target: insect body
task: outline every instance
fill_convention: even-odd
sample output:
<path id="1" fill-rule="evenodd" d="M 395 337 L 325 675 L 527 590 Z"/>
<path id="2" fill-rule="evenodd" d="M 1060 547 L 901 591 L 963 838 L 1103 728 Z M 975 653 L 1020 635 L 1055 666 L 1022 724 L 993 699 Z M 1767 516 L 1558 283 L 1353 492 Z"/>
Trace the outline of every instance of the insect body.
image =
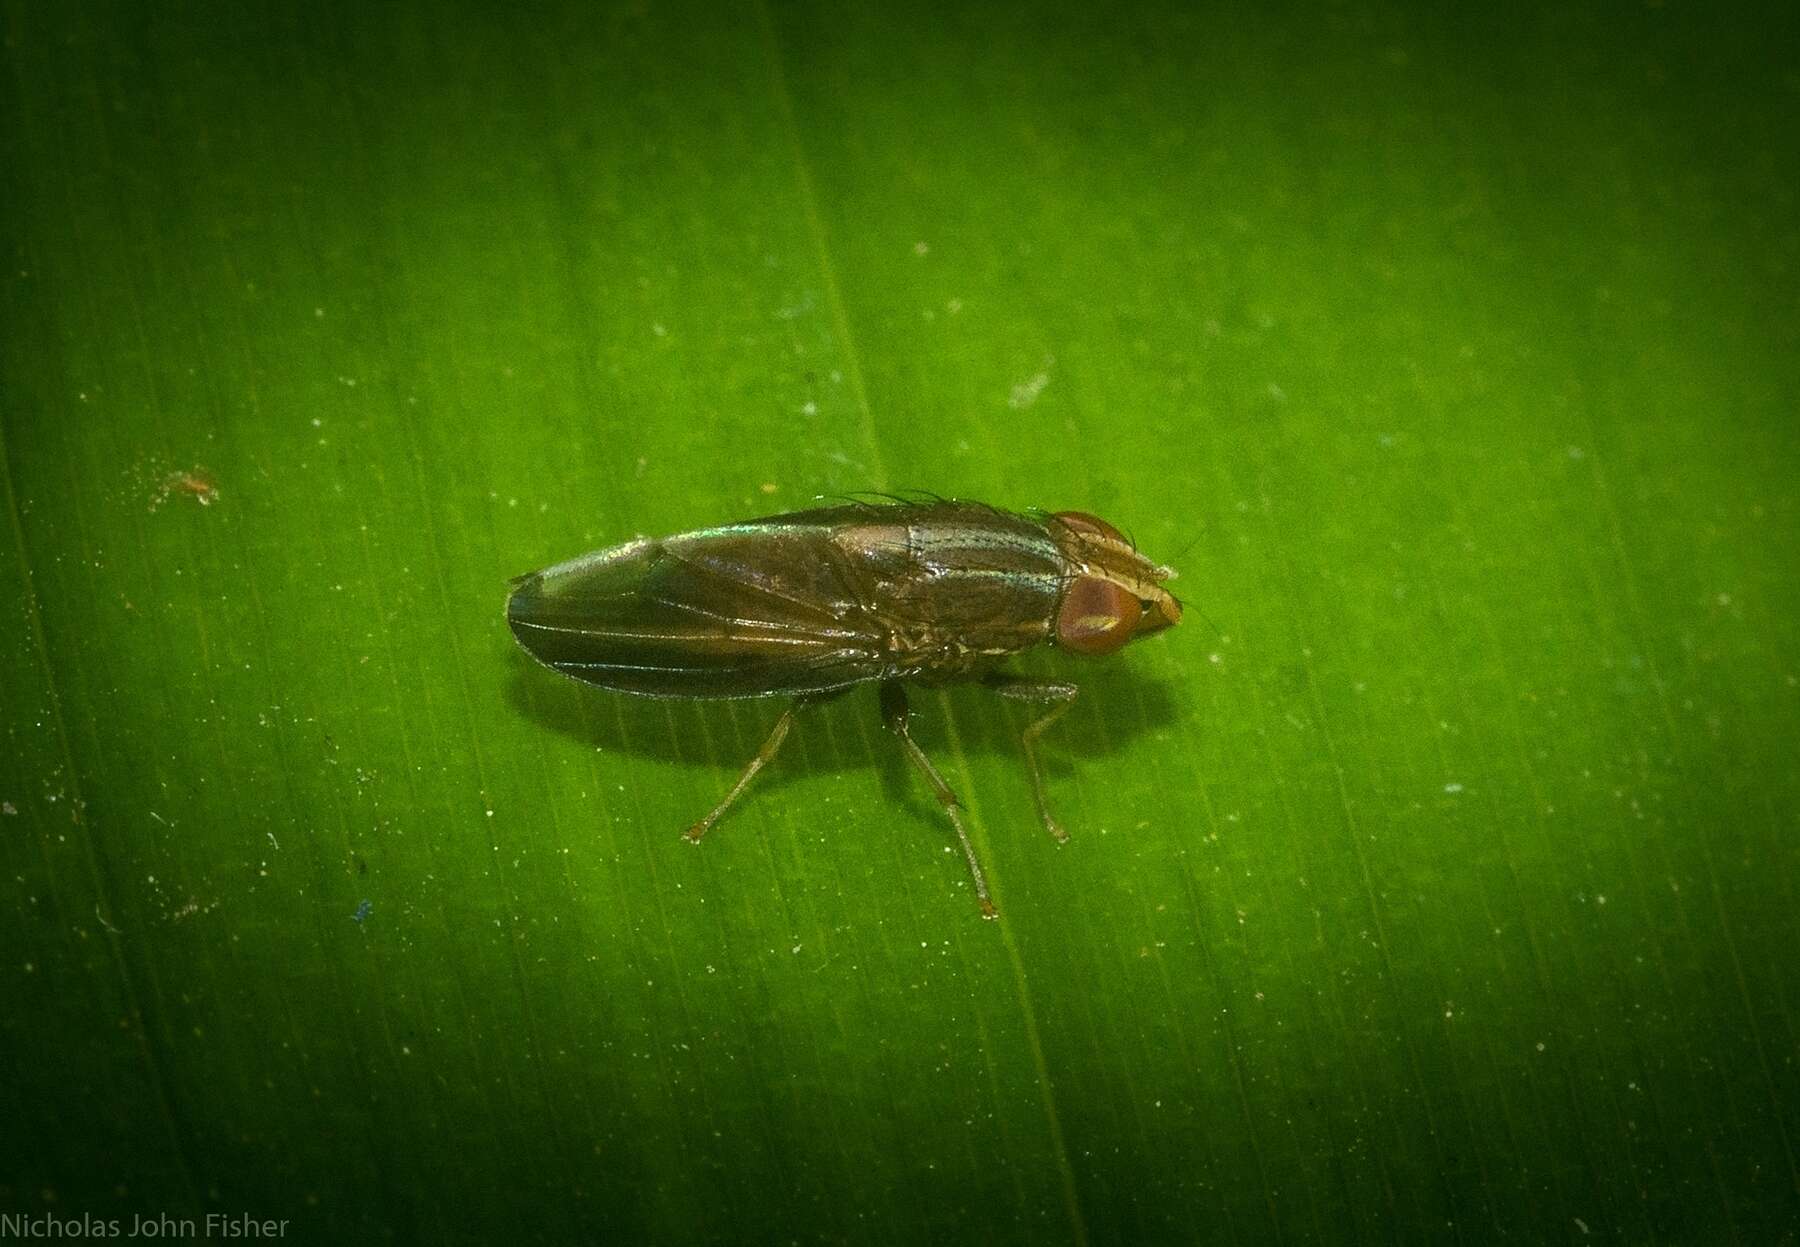
<path id="1" fill-rule="evenodd" d="M 909 731 L 905 685 L 977 682 L 1004 696 L 1050 707 L 1023 731 L 1022 743 L 1041 820 L 1059 841 L 1068 837 L 1045 803 L 1037 739 L 1069 706 L 1078 690 L 1072 683 L 1019 677 L 1001 670 L 1007 656 L 1045 643 L 1086 655 L 1103 655 L 1179 621 L 1182 605 L 1162 585 L 1176 573 L 1145 559 L 1114 527 L 1084 512 L 1015 513 L 968 501 L 852 505 L 785 514 L 658 539 L 640 538 L 515 580 L 506 613 L 515 638 L 535 659 L 573 678 L 617 691 L 662 698 L 794 697 L 725 798 L 685 833 L 696 841 L 726 812 L 782 744 L 797 712 L 865 683 L 878 683 L 883 717 L 946 810 L 966 857 L 984 916 L 996 914 L 955 796 Z"/>

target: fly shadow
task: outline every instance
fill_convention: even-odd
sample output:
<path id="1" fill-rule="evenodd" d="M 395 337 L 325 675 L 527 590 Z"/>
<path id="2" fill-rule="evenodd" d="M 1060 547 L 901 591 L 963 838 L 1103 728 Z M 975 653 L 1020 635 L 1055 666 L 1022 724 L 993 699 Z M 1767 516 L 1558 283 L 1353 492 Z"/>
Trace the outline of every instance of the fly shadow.
<path id="1" fill-rule="evenodd" d="M 755 753 L 790 698 L 774 697 L 730 701 L 644 698 L 592 687 L 548 671 L 514 648 L 506 697 L 516 713 L 588 748 L 725 773 L 715 785 L 697 782 L 697 818 Z M 902 744 L 882 725 L 875 684 L 849 691 L 798 716 L 779 756 L 759 774 L 744 800 L 754 804 L 799 778 L 876 767 L 886 801 L 935 824 L 944 817 L 904 755 Z M 1129 665 L 1028 661 L 1016 665 L 1022 672 L 1076 679 L 1082 691 L 1071 709 L 1041 738 L 1039 752 L 1050 784 L 1091 767 L 1099 772 L 1138 737 L 1174 724 L 1179 709 L 1170 682 L 1137 675 Z M 912 736 L 941 769 L 954 758 L 953 741 L 965 755 L 1000 755 L 1015 758 L 1019 773 L 1020 820 L 1035 824 L 1020 732 L 1046 708 L 1013 702 L 974 684 L 944 686 L 955 728 L 946 723 L 939 689 L 908 682 Z"/>

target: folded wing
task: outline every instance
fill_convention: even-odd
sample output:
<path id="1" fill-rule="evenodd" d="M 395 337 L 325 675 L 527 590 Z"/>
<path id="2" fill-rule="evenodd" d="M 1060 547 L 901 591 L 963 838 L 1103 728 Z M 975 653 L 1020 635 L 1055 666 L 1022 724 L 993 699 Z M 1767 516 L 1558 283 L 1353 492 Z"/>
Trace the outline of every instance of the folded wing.
<path id="1" fill-rule="evenodd" d="M 515 582 L 506 613 L 517 641 L 538 660 L 573 678 L 611 689 L 645 696 L 734 698 L 824 692 L 883 675 L 880 640 L 871 633 L 828 532 L 819 526 L 759 524 L 709 530 L 661 540 L 643 539 L 533 573 Z"/>

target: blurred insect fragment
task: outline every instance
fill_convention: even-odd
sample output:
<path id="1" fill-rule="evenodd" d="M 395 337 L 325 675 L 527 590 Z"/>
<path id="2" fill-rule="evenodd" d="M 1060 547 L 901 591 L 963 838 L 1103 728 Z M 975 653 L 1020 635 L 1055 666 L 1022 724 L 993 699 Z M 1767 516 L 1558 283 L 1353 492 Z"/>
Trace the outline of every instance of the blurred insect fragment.
<path id="1" fill-rule="evenodd" d="M 190 470 L 176 470 L 161 475 L 150 494 L 149 510 L 155 512 L 173 495 L 181 495 L 191 498 L 202 507 L 211 506 L 219 500 L 220 494 L 219 487 L 211 475 L 204 468 L 196 467 Z"/>
<path id="2" fill-rule="evenodd" d="M 521 577 L 513 583 L 506 614 L 513 635 L 532 657 L 567 676 L 619 692 L 662 698 L 793 698 L 723 800 L 684 833 L 698 842 L 780 749 L 798 712 L 866 683 L 877 683 L 882 717 L 947 813 L 965 857 L 984 917 L 996 913 L 954 793 L 910 733 L 906 686 L 975 682 L 1003 696 L 1048 708 L 1024 729 L 1021 740 L 1040 819 L 1059 842 L 1068 835 L 1047 808 L 1037 746 L 1042 733 L 1068 709 L 1078 690 L 1073 683 L 1016 676 L 1000 669 L 1008 656 L 1045 643 L 1086 656 L 1103 656 L 1180 621 L 1181 603 L 1162 586 L 1176 573 L 1147 559 L 1113 526 L 1084 512 L 1015 513 L 971 501 L 855 503 L 769 517 L 657 539 L 641 538 Z"/>
<path id="3" fill-rule="evenodd" d="M 216 482 L 202 469 L 172 473 L 167 482 L 169 488 L 191 496 L 200 506 L 209 506 L 218 500 L 219 492 Z"/>

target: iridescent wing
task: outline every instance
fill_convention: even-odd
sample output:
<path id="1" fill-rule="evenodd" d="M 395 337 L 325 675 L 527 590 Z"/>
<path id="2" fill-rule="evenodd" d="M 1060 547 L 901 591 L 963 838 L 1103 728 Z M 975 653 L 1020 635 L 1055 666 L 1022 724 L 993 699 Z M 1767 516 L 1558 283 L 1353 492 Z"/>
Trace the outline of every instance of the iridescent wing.
<path id="1" fill-rule="evenodd" d="M 523 647 L 541 662 L 571 677 L 609 689 L 646 696 L 732 698 L 823 692 L 883 676 L 882 640 L 872 629 L 851 582 L 853 574 L 832 538 L 834 512 L 821 510 L 658 539 L 642 539 L 530 574 L 515 582 L 507 608 L 508 624 Z"/>

